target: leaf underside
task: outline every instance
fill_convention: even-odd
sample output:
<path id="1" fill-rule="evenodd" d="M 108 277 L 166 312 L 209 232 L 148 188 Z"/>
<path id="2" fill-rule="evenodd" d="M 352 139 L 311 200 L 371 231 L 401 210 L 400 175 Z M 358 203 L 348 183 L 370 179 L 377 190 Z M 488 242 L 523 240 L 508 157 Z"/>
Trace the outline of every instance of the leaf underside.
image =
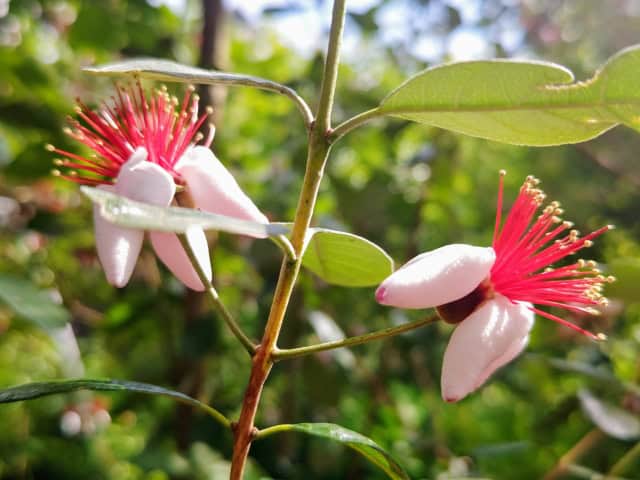
<path id="1" fill-rule="evenodd" d="M 248 221 L 188 208 L 176 207 L 161 207 L 135 201 L 110 192 L 91 187 L 83 186 L 80 190 L 94 202 L 101 206 L 101 215 L 109 221 L 118 225 L 125 227 L 157 231 L 184 232 L 191 227 L 200 227 L 206 230 L 210 229 L 245 235 L 258 236 L 274 236 L 283 234 L 287 232 L 287 228 L 280 224 L 266 224 Z"/>
<path id="2" fill-rule="evenodd" d="M 474 136 L 517 145 L 546 146 L 580 142 L 592 139 L 619 124 L 640 130 L 640 87 L 637 73 L 640 69 L 640 45 L 623 50 L 613 57 L 589 80 L 575 83 L 573 74 L 566 68 L 552 63 L 506 60 L 469 61 L 433 67 L 415 75 L 393 91 L 381 102 L 378 112 Z"/>

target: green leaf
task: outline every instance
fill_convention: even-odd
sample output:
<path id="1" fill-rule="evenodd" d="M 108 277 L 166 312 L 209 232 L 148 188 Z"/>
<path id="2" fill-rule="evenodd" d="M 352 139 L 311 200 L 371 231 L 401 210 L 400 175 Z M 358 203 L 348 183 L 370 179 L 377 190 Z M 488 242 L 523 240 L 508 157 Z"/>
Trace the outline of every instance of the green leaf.
<path id="1" fill-rule="evenodd" d="M 151 384 L 130 381 L 78 379 L 72 380 L 41 382 L 26 384 L 0 390 L 0 403 L 9 403 L 35 399 L 45 396 L 71 392 L 79 390 L 106 391 L 124 391 L 169 397 L 181 403 L 193 406 L 205 411 L 223 424 L 228 425 L 228 420 L 221 414 L 211 407 L 182 393 Z"/>
<path id="2" fill-rule="evenodd" d="M 215 84 L 248 86 L 281 94 L 292 99 L 308 123 L 313 117 L 309 108 L 302 98 L 291 88 L 273 81 L 249 75 L 211 70 L 207 70 L 161 59 L 149 58 L 136 58 L 83 69 L 87 72 L 98 75 L 112 76 L 131 75 L 161 81 L 201 84 Z"/>
<path id="3" fill-rule="evenodd" d="M 636 258 L 623 258 L 614 260 L 608 264 L 609 270 L 616 278 L 616 281 L 606 286 L 606 296 L 614 298 L 618 298 L 630 303 L 640 302 L 640 292 L 638 288 L 640 284 L 640 259 Z"/>
<path id="4" fill-rule="evenodd" d="M 610 59 L 590 80 L 575 83 L 573 75 L 567 68 L 550 63 L 507 60 L 496 60 L 461 62 L 430 68 L 412 77 L 393 91 L 382 101 L 377 113 L 395 116 L 478 137 L 519 145 L 546 146 L 586 141 L 599 135 L 618 124 L 622 124 L 640 130 L 640 87 L 637 74 L 640 69 L 640 45 L 622 51 Z"/>
<path id="5" fill-rule="evenodd" d="M 313 228 L 310 232 L 305 245 L 302 264 L 325 281 L 331 284 L 352 287 L 364 287 L 378 284 L 393 272 L 393 262 L 389 255 L 377 245 L 362 237 L 347 233 L 327 229 Z"/>
<path id="6" fill-rule="evenodd" d="M 591 420 L 594 424 L 611 437 L 622 440 L 632 440 L 640 438 L 640 418 L 625 410 L 595 397 L 592 393 L 584 389 L 577 394 L 584 412 Z"/>
<path id="7" fill-rule="evenodd" d="M 348 446 L 361 454 L 367 459 L 386 473 L 392 480 L 408 480 L 409 477 L 405 471 L 385 450 L 372 440 L 358 433 L 335 424 L 327 423 L 301 423 L 297 424 L 288 424 L 278 425 L 262 431 L 257 438 L 262 438 L 274 433 L 280 432 L 291 431 L 299 432 L 336 441 Z"/>
<path id="8" fill-rule="evenodd" d="M 54 302 L 50 295 L 24 280 L 7 274 L 0 274 L 0 300 L 7 304 L 15 313 L 27 320 L 44 329 L 50 329 L 62 327 L 69 321 L 70 317 L 69 313 L 60 305 Z"/>
<path id="9" fill-rule="evenodd" d="M 220 230 L 232 233 L 259 237 L 280 235 L 287 232 L 287 228 L 281 224 L 266 224 L 247 221 L 225 216 L 182 207 L 160 207 L 132 200 L 100 189 L 83 186 L 80 190 L 94 202 L 100 205 L 102 216 L 109 221 L 124 227 L 158 231 L 178 232 L 183 233 L 190 227 L 196 226 L 206 229 Z"/>

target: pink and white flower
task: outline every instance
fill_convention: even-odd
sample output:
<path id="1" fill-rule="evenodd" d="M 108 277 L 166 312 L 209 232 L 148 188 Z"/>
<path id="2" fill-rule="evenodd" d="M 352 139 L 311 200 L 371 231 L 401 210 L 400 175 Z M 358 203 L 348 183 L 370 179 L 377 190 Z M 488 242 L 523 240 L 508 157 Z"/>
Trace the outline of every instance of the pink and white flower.
<path id="1" fill-rule="evenodd" d="M 493 243 L 491 247 L 480 247 L 463 244 L 448 245 L 415 257 L 383 281 L 376 291 L 376 300 L 383 305 L 418 309 L 436 307 L 441 318 L 456 325 L 444 355 L 441 379 L 442 397 L 449 402 L 458 401 L 481 386 L 492 373 L 516 357 L 527 344 L 536 313 L 580 332 L 593 339 L 602 338 L 534 305 L 540 305 L 591 314 L 597 313 L 594 307 L 608 302 L 601 292 L 604 284 L 614 279 L 601 275 L 594 261 L 581 260 L 554 269 L 550 265 L 591 245 L 594 238 L 613 227 L 607 225 L 581 238 L 571 223 L 560 219 L 562 211 L 558 202 L 552 202 L 534 219 L 545 198 L 544 194 L 538 187 L 539 181 L 531 176 L 526 179 L 514 204 L 503 225 L 501 219 L 504 171 L 501 171 Z"/>
<path id="2" fill-rule="evenodd" d="M 56 170 L 57 175 L 81 184 L 91 185 L 137 201 L 165 207 L 173 203 L 177 185 L 186 191 L 195 208 L 244 220 L 268 224 L 267 219 L 241 189 L 233 177 L 209 149 L 214 133 L 213 125 L 209 124 L 209 134 L 202 144 L 203 135 L 198 132 L 210 113 L 198 115 L 198 99 L 190 86 L 181 102 L 170 96 L 164 88 L 153 92 L 148 100 L 139 83 L 129 88 L 119 87 L 111 105 L 104 103 L 98 111 L 93 111 L 78 100 L 77 112 L 81 121 L 71 120 L 71 128 L 64 130 L 68 135 L 89 147 L 95 153 L 87 158 L 48 145 L 48 149 L 65 157 L 55 161 L 56 165 L 65 168 L 63 172 Z M 98 207 L 94 207 L 94 222 L 98 255 L 109 283 L 121 288 L 128 283 L 143 243 L 144 231 L 120 227 L 103 218 Z M 176 235 L 164 232 L 149 232 L 151 243 L 157 255 L 173 274 L 191 289 L 202 291 L 204 287 Z M 208 246 L 203 229 L 193 227 L 185 234 L 210 281 L 212 275 Z"/>

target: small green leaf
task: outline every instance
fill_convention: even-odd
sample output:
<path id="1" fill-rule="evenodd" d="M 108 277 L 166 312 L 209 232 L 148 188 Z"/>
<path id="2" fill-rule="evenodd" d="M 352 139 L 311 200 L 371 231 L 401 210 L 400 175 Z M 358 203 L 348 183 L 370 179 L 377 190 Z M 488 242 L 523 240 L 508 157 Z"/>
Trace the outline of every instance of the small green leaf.
<path id="1" fill-rule="evenodd" d="M 598 427 L 607 434 L 614 438 L 622 440 L 632 440 L 640 438 L 640 419 L 635 415 L 621 408 L 604 401 L 596 397 L 586 389 L 582 389 L 578 394 L 581 405 L 584 412 L 593 422 Z"/>
<path id="2" fill-rule="evenodd" d="M 216 410 L 201 402 L 182 393 L 151 384 L 130 381 L 78 379 L 72 380 L 41 382 L 26 384 L 0 390 L 0 404 L 36 399 L 45 396 L 72 392 L 79 390 L 106 391 L 124 391 L 169 397 L 179 402 L 193 406 L 205 411 L 221 423 L 228 425 L 228 420 Z"/>
<path id="3" fill-rule="evenodd" d="M 69 313 L 60 305 L 54 302 L 50 295 L 43 291 L 39 290 L 29 282 L 13 276 L 5 274 L 0 274 L 0 300 L 4 302 L 21 317 L 44 329 L 51 329 L 64 326 L 70 319 Z"/>
<path id="4" fill-rule="evenodd" d="M 100 189 L 83 186 L 80 190 L 94 202 L 100 205 L 102 216 L 111 222 L 124 227 L 158 231 L 167 231 L 184 233 L 190 227 L 196 226 L 205 229 L 219 230 L 237 234 L 256 236 L 274 236 L 283 234 L 287 232 L 287 228 L 280 224 L 266 224 L 247 221 L 225 216 L 182 207 L 160 207 L 132 200 Z"/>
<path id="5" fill-rule="evenodd" d="M 361 287 L 377 285 L 393 272 L 393 261 L 385 251 L 375 244 L 364 238 L 348 233 L 325 229 L 312 228 L 306 242 L 302 264 L 325 281 L 331 284 L 352 287 Z"/>
<path id="6" fill-rule="evenodd" d="M 262 431 L 262 435 L 259 434 L 258 438 L 263 438 L 273 433 L 289 431 L 299 432 L 336 441 L 348 446 L 361 454 L 367 459 L 382 470 L 393 480 L 408 480 L 409 477 L 405 471 L 385 450 L 372 440 L 358 433 L 335 424 L 325 423 L 300 423 L 298 424 L 288 424 L 278 425 Z"/>
<path id="7" fill-rule="evenodd" d="M 640 68 L 640 46 L 634 46 L 620 52 L 609 60 L 590 80 L 575 83 L 573 74 L 562 66 L 541 62 L 505 60 L 469 61 L 433 67 L 415 75 L 389 94 L 381 103 L 378 112 L 478 137 L 519 145 L 545 146 L 579 142 L 592 139 L 620 123 L 640 131 L 640 90 L 636 75 Z"/>
<path id="8" fill-rule="evenodd" d="M 627 302 L 632 303 L 640 302 L 640 290 L 637 285 L 640 285 L 640 259 L 636 258 L 622 258 L 614 260 L 608 264 L 609 270 L 616 278 L 616 281 L 606 286 L 605 294 L 609 297 L 618 298 Z"/>

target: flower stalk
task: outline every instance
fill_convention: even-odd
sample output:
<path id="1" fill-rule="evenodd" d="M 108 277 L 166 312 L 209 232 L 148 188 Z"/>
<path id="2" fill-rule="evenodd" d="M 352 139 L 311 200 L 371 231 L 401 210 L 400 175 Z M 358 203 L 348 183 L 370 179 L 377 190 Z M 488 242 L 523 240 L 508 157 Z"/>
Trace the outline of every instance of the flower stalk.
<path id="1" fill-rule="evenodd" d="M 232 315 L 221 300 L 217 291 L 209 279 L 206 273 L 200 264 L 192 247 L 185 234 L 178 234 L 178 237 L 194 268 L 201 282 L 202 282 L 216 312 L 222 319 L 245 349 L 252 357 L 256 351 L 257 347 L 252 340 L 248 337 L 237 323 Z"/>
<path id="2" fill-rule="evenodd" d="M 276 349 L 273 353 L 273 360 L 276 361 L 304 356 L 311 354 L 334 349 L 359 345 L 373 341 L 383 339 L 414 330 L 441 319 L 436 315 L 432 315 L 413 322 L 405 323 L 401 325 L 387 328 L 361 335 L 346 338 L 339 340 L 321 343 L 308 346 L 286 349 Z"/>

